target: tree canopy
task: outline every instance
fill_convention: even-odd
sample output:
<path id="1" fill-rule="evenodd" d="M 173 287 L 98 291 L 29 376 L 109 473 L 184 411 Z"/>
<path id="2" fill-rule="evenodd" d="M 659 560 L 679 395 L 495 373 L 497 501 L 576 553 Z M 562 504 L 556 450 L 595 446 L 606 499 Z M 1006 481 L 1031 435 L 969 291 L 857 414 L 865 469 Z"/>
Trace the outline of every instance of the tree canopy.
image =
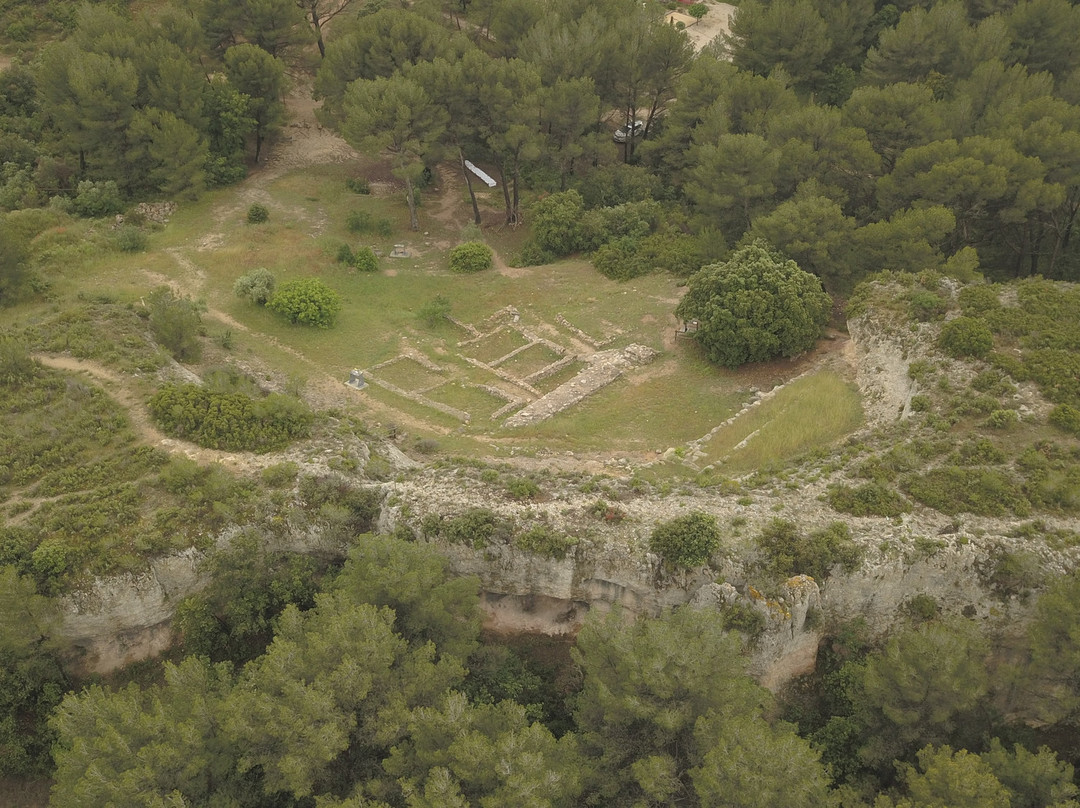
<path id="1" fill-rule="evenodd" d="M 816 277 L 800 269 L 794 261 L 784 258 L 762 241 L 756 241 L 735 251 L 726 262 L 704 267 L 690 278 L 687 292 L 675 313 L 685 321 L 697 321 L 694 336 L 712 361 L 732 369 L 748 362 L 763 361 L 780 356 L 792 357 L 808 350 L 820 336 L 829 316 L 830 300 Z"/>

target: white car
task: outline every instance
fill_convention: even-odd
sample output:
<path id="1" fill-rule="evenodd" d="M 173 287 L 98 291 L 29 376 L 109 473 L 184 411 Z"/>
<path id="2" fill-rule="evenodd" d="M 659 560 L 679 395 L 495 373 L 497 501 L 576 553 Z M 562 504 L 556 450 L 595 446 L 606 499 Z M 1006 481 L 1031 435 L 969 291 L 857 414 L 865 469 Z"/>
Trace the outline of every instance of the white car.
<path id="1" fill-rule="evenodd" d="M 638 140 L 644 136 L 645 128 L 645 122 L 639 119 L 634 121 L 632 125 L 626 125 L 616 130 L 613 136 L 614 141 L 618 143 L 624 143 L 631 139 Z"/>

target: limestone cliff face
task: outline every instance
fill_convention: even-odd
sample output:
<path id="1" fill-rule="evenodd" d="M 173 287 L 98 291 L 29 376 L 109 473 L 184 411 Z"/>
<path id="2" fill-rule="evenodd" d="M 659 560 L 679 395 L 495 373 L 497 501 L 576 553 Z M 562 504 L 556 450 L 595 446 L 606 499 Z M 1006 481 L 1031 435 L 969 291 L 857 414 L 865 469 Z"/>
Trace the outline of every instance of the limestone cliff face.
<path id="1" fill-rule="evenodd" d="M 822 586 L 807 576 L 795 576 L 783 584 L 777 597 L 766 597 L 751 586 L 737 562 L 725 564 L 721 573 L 707 568 L 678 574 L 666 571 L 660 559 L 643 551 L 630 526 L 622 540 L 615 534 L 581 544 L 564 560 L 544 559 L 508 545 L 476 549 L 460 545 L 438 544 L 455 572 L 480 578 L 488 627 L 496 631 L 575 634 L 589 610 L 621 607 L 629 614 L 656 614 L 666 608 L 689 603 L 701 608 L 721 608 L 736 603 L 759 611 L 765 619 L 765 628 L 753 644 L 751 669 L 764 685 L 774 690 L 793 677 L 812 670 L 823 626 L 861 616 L 875 633 L 884 633 L 898 621 L 905 603 L 918 593 L 932 596 L 944 611 L 967 614 L 994 627 L 1019 630 L 1032 605 L 1015 598 L 1001 601 L 985 588 L 977 571 L 986 554 L 971 543 L 946 547 L 927 557 L 873 554 L 852 574 L 834 573 Z M 206 584 L 198 570 L 199 553 L 190 551 L 156 560 L 147 573 L 98 580 L 89 591 L 66 598 L 62 634 L 77 650 L 73 666 L 83 673 L 102 673 L 165 650 L 171 640 L 170 622 L 178 602 Z M 308 530 L 296 536 L 295 551 L 327 553 L 328 545 Z"/>
<path id="2" fill-rule="evenodd" d="M 201 553 L 191 550 L 179 554 L 156 559 L 145 574 L 125 575 L 99 579 L 86 591 L 64 598 L 62 602 L 63 617 L 59 636 L 73 648 L 72 667 L 80 673 L 105 673 L 129 663 L 153 656 L 167 649 L 172 640 L 171 621 L 178 603 L 206 584 L 196 569 Z"/>

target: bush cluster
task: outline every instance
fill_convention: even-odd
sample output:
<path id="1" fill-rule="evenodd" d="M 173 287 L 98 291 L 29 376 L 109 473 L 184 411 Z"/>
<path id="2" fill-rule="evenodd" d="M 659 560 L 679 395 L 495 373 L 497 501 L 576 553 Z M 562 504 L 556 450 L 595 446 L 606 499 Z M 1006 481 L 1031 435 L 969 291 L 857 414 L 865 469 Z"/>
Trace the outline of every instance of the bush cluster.
<path id="1" fill-rule="evenodd" d="M 957 358 L 967 357 L 984 358 L 993 348 L 993 333 L 983 320 L 965 316 L 961 316 L 948 322 L 942 327 L 938 342 L 939 347 L 948 354 Z"/>
<path id="2" fill-rule="evenodd" d="M 453 248 L 449 254 L 449 267 L 451 271 L 462 274 L 479 272 L 491 268 L 493 261 L 493 250 L 483 242 L 473 241 L 461 244 Z"/>
<path id="3" fill-rule="evenodd" d="M 114 244 L 119 251 L 131 253 L 141 252 L 146 249 L 148 242 L 148 236 L 140 227 L 130 224 L 124 224 L 116 232 L 114 236 Z"/>
<path id="4" fill-rule="evenodd" d="M 282 448 L 292 441 L 307 436 L 314 418 L 310 409 L 297 399 L 278 394 L 256 399 L 241 393 L 221 393 L 193 384 L 179 385 L 167 384 L 150 399 L 150 412 L 155 421 L 167 434 L 192 441 L 204 447 L 232 451 L 267 452 Z"/>
<path id="5" fill-rule="evenodd" d="M 696 511 L 689 514 L 661 523 L 655 527 L 650 537 L 650 550 L 661 557 L 670 565 L 689 569 L 698 567 L 708 562 L 711 556 L 720 548 L 721 536 L 716 518 L 703 512 Z"/>
<path id="6" fill-rule="evenodd" d="M 273 295 L 276 283 L 275 277 L 270 270 L 260 267 L 239 277 L 234 284 L 233 290 L 235 295 L 249 300 L 257 305 L 266 305 Z"/>
<path id="7" fill-rule="evenodd" d="M 933 469 L 922 474 L 909 476 L 902 481 L 902 489 L 918 502 L 946 514 L 971 513 L 983 516 L 998 517 L 1010 515 L 1027 516 L 1031 510 L 1031 504 L 1016 481 L 1004 471 L 979 467 L 962 467 L 951 465 Z"/>
<path id="8" fill-rule="evenodd" d="M 373 249 L 369 247 L 360 247 L 354 252 L 347 244 L 343 244 L 339 247 L 336 258 L 338 262 L 364 272 L 375 272 L 378 268 L 378 259 Z"/>
<path id="9" fill-rule="evenodd" d="M 368 179 L 361 177 L 356 178 L 347 178 L 345 182 L 346 188 L 354 193 L 362 195 L 370 195 L 370 185 Z"/>
<path id="10" fill-rule="evenodd" d="M 71 206 L 73 214 L 87 218 L 98 218 L 120 213 L 124 207 L 124 202 L 116 182 L 111 180 L 100 182 L 85 180 L 78 184 L 76 193 Z"/>
<path id="11" fill-rule="evenodd" d="M 829 489 L 827 496 L 830 507 L 839 512 L 857 516 L 871 516 L 894 517 L 911 511 L 912 506 L 901 494 L 880 482 L 870 482 L 854 487 L 840 484 Z"/>
<path id="12" fill-rule="evenodd" d="M 533 480 L 527 477 L 515 477 L 506 481 L 506 490 L 509 497 L 516 500 L 529 500 L 534 499 L 540 495 L 541 489 L 539 485 Z"/>
<path id="13" fill-rule="evenodd" d="M 546 558 L 560 560 L 564 559 L 571 548 L 575 546 L 577 540 L 567 535 L 556 531 L 544 524 L 538 524 L 513 538 L 513 544 L 522 550 Z"/>
<path id="14" fill-rule="evenodd" d="M 1049 422 L 1063 431 L 1072 435 L 1080 437 L 1080 409 L 1066 404 L 1062 404 L 1055 407 L 1051 412 L 1049 416 Z"/>
<path id="15" fill-rule="evenodd" d="M 269 218 L 269 209 L 263 205 L 256 203 L 249 206 L 246 216 L 246 220 L 248 224 L 257 224 L 266 222 Z"/>
<path id="16" fill-rule="evenodd" d="M 434 328 L 451 313 L 451 305 L 448 299 L 441 295 L 437 295 L 422 306 L 417 313 L 418 318 L 429 328 Z"/>
<path id="17" fill-rule="evenodd" d="M 342 306 L 340 296 L 318 278 L 304 278 L 287 281 L 281 284 L 267 303 L 267 307 L 286 318 L 290 323 L 327 328 L 332 326 Z"/>
<path id="18" fill-rule="evenodd" d="M 775 518 L 762 531 L 755 541 L 765 557 L 765 569 L 774 576 L 787 577 L 798 574 L 806 574 L 818 580 L 824 580 L 834 566 L 839 565 L 846 571 L 850 572 L 857 568 L 863 557 L 863 549 L 855 543 L 846 524 L 835 522 L 822 529 L 803 536 L 794 522 Z"/>
<path id="19" fill-rule="evenodd" d="M 201 327 L 201 317 L 198 306 L 186 298 L 176 296 L 168 287 L 162 286 L 155 290 L 148 298 L 150 328 L 156 341 L 163 346 L 178 360 L 184 362 L 196 362 L 201 358 L 202 346 L 198 339 Z"/>
<path id="20" fill-rule="evenodd" d="M 18 385 L 23 383 L 34 376 L 39 366 L 37 362 L 33 360 L 26 345 L 12 337 L 0 334 L 0 385 Z"/>
<path id="21" fill-rule="evenodd" d="M 472 508 L 455 517 L 444 518 L 436 514 L 428 514 L 422 525 L 423 533 L 429 537 L 440 537 L 453 544 L 463 544 L 479 549 L 495 543 L 506 543 L 512 536 L 512 525 L 487 508 Z"/>
<path id="22" fill-rule="evenodd" d="M 353 210 L 346 216 L 346 227 L 351 233 L 362 234 L 373 233 L 385 237 L 390 236 L 393 232 L 393 225 L 388 219 L 382 218 L 377 219 L 365 211 Z"/>

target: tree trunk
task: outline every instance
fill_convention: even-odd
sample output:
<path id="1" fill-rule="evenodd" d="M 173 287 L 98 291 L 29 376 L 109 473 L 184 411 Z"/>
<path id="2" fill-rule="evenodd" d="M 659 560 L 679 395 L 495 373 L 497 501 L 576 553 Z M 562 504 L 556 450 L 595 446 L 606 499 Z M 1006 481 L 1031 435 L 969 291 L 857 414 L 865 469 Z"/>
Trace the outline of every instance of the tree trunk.
<path id="1" fill-rule="evenodd" d="M 417 212 L 413 185 L 410 178 L 406 176 L 405 179 L 407 194 L 407 201 L 410 217 L 410 226 L 413 231 L 420 231 L 419 222 Z"/>
<path id="2" fill-rule="evenodd" d="M 508 225 L 513 223 L 513 210 L 508 186 L 506 180 L 501 160 L 496 155 L 495 160 L 496 168 L 499 175 L 499 181 L 501 186 L 504 199 L 505 217 L 505 221 Z"/>
<path id="3" fill-rule="evenodd" d="M 519 185 L 520 173 L 518 165 L 516 161 L 513 176 L 512 207 L 512 215 L 513 219 L 512 224 L 516 225 L 520 223 L 519 196 Z"/>
<path id="4" fill-rule="evenodd" d="M 325 58 L 325 46 L 321 28 L 321 24 L 318 15 L 316 6 L 313 4 L 310 9 L 311 15 L 311 21 L 316 37 L 317 44 L 321 58 Z"/>
<path id="5" fill-rule="evenodd" d="M 470 174 L 465 164 L 465 160 L 463 152 L 459 146 L 459 153 L 460 163 L 469 193 L 474 215 L 474 222 L 478 227 L 481 223 L 481 218 L 474 190 L 472 184 Z"/>

